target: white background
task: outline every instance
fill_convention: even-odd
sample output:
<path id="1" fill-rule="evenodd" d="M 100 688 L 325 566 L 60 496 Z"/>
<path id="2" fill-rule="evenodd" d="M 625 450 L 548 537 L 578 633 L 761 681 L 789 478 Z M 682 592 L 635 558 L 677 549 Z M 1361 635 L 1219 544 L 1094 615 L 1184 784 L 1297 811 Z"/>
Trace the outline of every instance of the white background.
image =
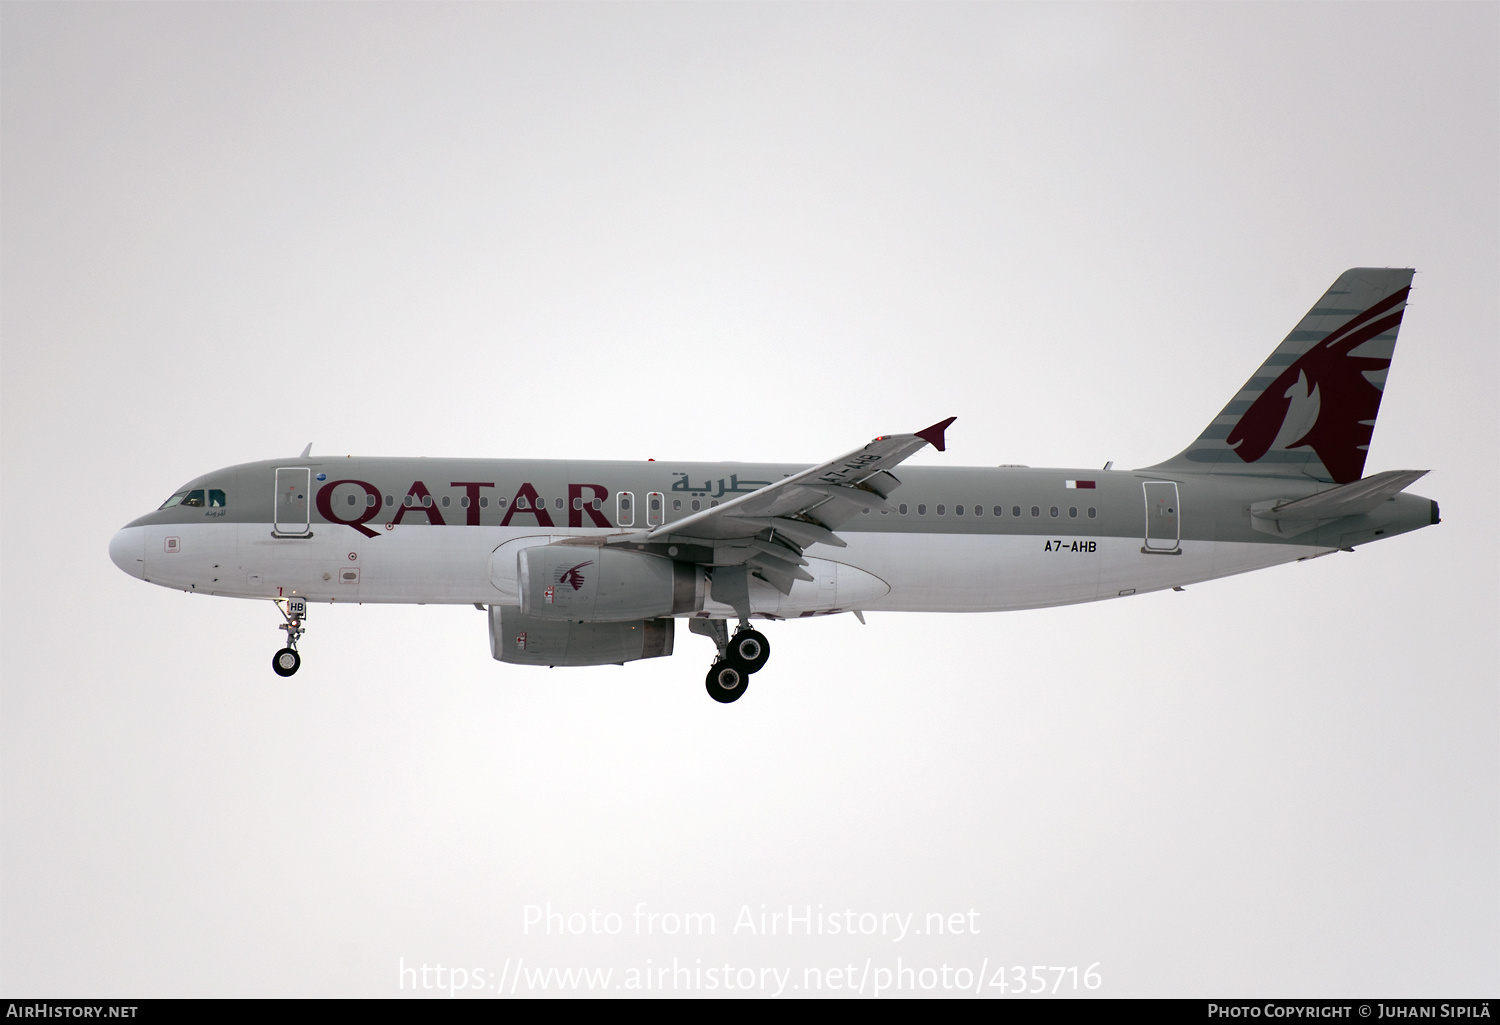
<path id="1" fill-rule="evenodd" d="M 1005 6 L 9 5 L 0 10 L 3 101 L 3 680 L 0 703 L 0 988 L 11 996 L 399 995 L 397 965 L 613 967 L 669 962 L 796 969 L 846 964 L 1099 966 L 1105 995 L 1495 995 L 1500 979 L 1496 462 L 1500 9 L 1493 5 Z M 131 580 L 107 560 L 109 536 L 195 475 L 244 460 L 314 454 L 812 461 L 957 413 L 942 465 L 1139 466 L 1171 456 L 1190 441 L 1341 271 L 1357 265 L 1419 268 L 1366 471 L 1431 468 L 1414 490 L 1440 500 L 1443 525 L 1326 559 L 1127 601 L 1007 615 L 846 617 L 767 627 L 775 656 L 741 703 L 721 707 L 702 692 L 710 645 L 682 631 L 673 659 L 552 672 L 492 662 L 483 617 L 470 607 L 314 607 L 297 677 L 271 674 L 277 617 L 270 605 L 180 594 Z M 738 910 L 793 905 L 875 912 L 978 911 L 978 937 L 765 938 L 730 932 Z M 716 913 L 714 938 L 523 935 L 525 905 Z"/>

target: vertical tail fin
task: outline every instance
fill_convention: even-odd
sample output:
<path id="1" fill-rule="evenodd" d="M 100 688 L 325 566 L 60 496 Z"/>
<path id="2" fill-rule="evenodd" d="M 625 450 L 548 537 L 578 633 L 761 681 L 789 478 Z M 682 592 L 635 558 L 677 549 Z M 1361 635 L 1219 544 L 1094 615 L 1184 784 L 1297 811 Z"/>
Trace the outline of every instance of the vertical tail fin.
<path id="1" fill-rule="evenodd" d="M 1164 471 L 1307 477 L 1346 484 L 1361 477 L 1414 271 L 1410 269 L 1355 268 L 1344 272 L 1191 446 L 1175 457 L 1150 469 Z"/>

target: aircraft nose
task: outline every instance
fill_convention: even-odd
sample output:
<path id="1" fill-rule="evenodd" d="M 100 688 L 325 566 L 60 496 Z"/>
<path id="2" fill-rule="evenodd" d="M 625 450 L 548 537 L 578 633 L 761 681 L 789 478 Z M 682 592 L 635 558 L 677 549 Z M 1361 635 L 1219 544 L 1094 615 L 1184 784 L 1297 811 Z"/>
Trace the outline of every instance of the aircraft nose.
<path id="1" fill-rule="evenodd" d="M 109 555 L 114 564 L 127 574 L 140 579 L 144 579 L 144 530 L 140 527 L 127 527 L 118 531 L 113 537 L 109 546 Z"/>

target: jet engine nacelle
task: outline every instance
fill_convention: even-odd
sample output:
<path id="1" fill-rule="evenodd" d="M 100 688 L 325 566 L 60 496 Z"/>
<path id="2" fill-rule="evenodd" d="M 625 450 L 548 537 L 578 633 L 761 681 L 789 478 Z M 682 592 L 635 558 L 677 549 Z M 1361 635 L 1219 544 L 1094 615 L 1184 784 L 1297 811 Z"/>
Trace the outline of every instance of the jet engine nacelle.
<path id="1" fill-rule="evenodd" d="M 521 613 L 541 620 L 608 623 L 634 621 L 701 610 L 706 577 L 700 567 L 652 555 L 597 546 L 556 544 L 522 549 L 517 555 Z"/>
<path id="2" fill-rule="evenodd" d="M 549 620 L 528 616 L 515 606 L 490 606 L 490 638 L 493 658 L 507 663 L 550 666 L 578 666 L 611 664 L 672 655 L 675 621 L 669 617 L 624 622 L 590 623 Z"/>

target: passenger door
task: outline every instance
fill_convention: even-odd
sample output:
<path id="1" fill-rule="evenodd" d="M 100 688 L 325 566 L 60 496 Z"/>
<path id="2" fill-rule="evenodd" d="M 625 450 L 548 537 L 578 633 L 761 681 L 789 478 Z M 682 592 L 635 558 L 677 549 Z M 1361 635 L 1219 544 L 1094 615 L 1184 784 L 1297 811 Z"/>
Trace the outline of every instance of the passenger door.
<path id="1" fill-rule="evenodd" d="M 1174 482 L 1148 481 L 1143 483 L 1145 506 L 1145 524 L 1143 553 L 1151 554 L 1180 554 L 1180 510 L 1178 485 Z"/>
<path id="2" fill-rule="evenodd" d="M 273 537 L 306 538 L 312 536 L 310 529 L 310 495 L 311 469 L 304 467 L 275 469 L 275 490 L 273 516 Z"/>

